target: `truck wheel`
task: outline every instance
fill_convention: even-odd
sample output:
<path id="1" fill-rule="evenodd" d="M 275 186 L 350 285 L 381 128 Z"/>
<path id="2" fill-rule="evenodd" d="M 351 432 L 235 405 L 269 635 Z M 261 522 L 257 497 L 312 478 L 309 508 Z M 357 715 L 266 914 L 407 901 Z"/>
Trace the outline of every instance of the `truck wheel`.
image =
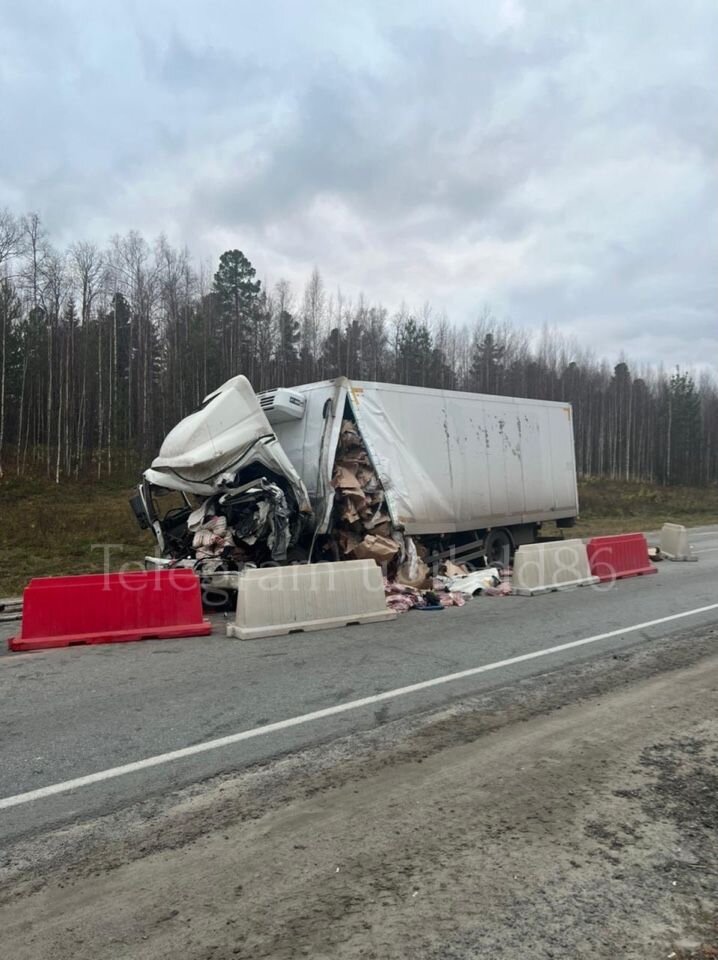
<path id="1" fill-rule="evenodd" d="M 485 561 L 488 566 L 498 563 L 504 566 L 509 566 L 513 550 L 513 541 L 508 531 L 502 528 L 497 528 L 489 532 L 486 537 L 484 544 L 484 551 Z"/>
<path id="2" fill-rule="evenodd" d="M 236 591 L 230 590 L 213 589 L 209 587 L 202 588 L 202 605 L 204 610 L 210 612 L 221 612 L 235 609 L 236 605 Z"/>

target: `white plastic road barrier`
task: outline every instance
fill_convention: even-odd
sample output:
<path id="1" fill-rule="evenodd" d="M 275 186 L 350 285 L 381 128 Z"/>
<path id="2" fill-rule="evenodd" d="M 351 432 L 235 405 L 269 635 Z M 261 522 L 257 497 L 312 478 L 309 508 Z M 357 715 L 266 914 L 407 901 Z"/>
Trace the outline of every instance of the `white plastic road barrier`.
<path id="1" fill-rule="evenodd" d="M 660 552 L 666 558 L 673 561 L 697 561 L 698 557 L 693 555 L 688 539 L 688 533 L 685 526 L 672 523 L 665 523 L 662 528 L 660 536 Z"/>
<path id="2" fill-rule="evenodd" d="M 287 634 L 296 632 L 395 619 L 396 613 L 387 607 L 381 568 L 372 560 L 345 561 L 267 568 L 248 569 L 239 574 L 236 616 L 236 622 L 227 626 L 227 635 L 244 640 Z"/>
<path id="3" fill-rule="evenodd" d="M 529 596 L 577 586 L 599 583 L 599 577 L 591 575 L 586 546 L 579 538 L 545 543 L 534 543 L 520 546 L 515 555 L 512 582 L 512 589 L 515 594 Z"/>

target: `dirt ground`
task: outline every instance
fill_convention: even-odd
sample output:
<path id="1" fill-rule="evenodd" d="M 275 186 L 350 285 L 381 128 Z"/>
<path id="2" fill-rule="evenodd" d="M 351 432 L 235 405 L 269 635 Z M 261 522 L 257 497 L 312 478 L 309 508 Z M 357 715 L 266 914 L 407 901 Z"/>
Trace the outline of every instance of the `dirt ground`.
<path id="1" fill-rule="evenodd" d="M 678 640 L 512 686 L 442 712 L 346 740 L 187 791 L 165 807 L 158 800 L 97 823 L 68 828 L 51 837 L 33 839 L 4 858 L 0 875 L 0 933 L 3 955 L 14 960 L 97 960 L 101 958 L 222 960 L 295 957 L 451 960 L 469 958 L 637 958 L 718 958 L 718 657 L 715 631 Z"/>

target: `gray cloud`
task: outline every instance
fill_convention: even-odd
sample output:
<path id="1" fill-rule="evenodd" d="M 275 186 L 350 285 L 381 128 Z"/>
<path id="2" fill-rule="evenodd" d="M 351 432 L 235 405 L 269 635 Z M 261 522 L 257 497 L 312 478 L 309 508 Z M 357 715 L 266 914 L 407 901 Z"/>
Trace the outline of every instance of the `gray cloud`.
<path id="1" fill-rule="evenodd" d="M 553 1 L 528 5 L 516 0 L 381 3 L 367 0 L 343 8 L 327 0 L 308 5 L 270 0 L 257 8 L 228 2 L 95 5 L 80 1 L 22 7 L 0 0 L 7 9 L 0 18 L 0 122 L 7 138 L 0 154 L 0 204 L 41 211 L 59 241 L 135 228 L 188 244 L 199 256 L 215 258 L 227 246 L 241 245 L 264 275 L 300 280 L 318 263 L 329 284 L 393 304 L 431 301 L 461 323 L 475 316 L 483 303 L 535 330 L 547 321 L 613 358 L 624 351 L 665 366 L 718 364 L 716 156 L 718 92 L 713 78 L 718 42 L 718 12 L 711 0 L 691 0 L 679 8 L 647 2 L 622 5 Z"/>

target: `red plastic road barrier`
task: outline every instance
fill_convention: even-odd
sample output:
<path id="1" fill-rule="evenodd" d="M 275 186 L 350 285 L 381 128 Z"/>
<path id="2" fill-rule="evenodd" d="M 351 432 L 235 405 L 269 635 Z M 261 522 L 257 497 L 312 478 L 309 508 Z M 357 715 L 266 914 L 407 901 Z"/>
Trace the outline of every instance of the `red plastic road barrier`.
<path id="1" fill-rule="evenodd" d="M 24 591 L 22 620 L 20 633 L 8 641 L 12 651 L 25 651 L 82 644 L 92 644 L 206 635 L 211 632 L 211 624 L 203 619 L 199 580 L 191 569 L 162 570 L 33 579 Z"/>
<path id="2" fill-rule="evenodd" d="M 640 533 L 618 535 L 592 538 L 586 546 L 592 575 L 597 576 L 602 582 L 642 575 L 656 573 L 658 569 L 650 562 L 646 537 Z"/>

